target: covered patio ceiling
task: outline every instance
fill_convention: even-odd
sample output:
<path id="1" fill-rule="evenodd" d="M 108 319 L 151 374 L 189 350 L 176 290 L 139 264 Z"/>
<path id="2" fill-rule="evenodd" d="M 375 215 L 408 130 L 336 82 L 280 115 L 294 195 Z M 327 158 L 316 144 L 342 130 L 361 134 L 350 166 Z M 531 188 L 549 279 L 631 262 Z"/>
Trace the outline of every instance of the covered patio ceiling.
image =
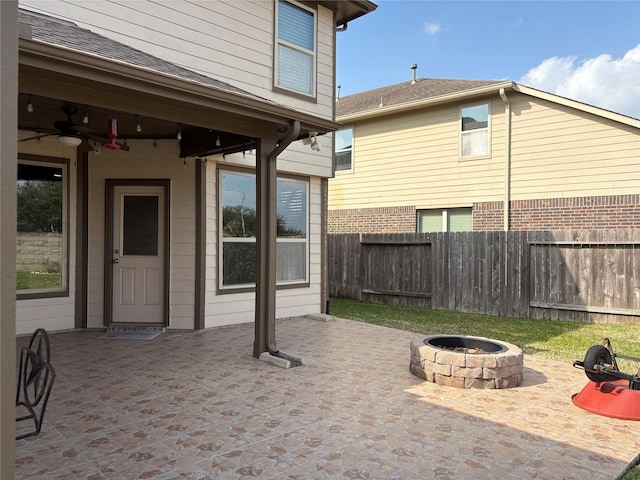
<path id="1" fill-rule="evenodd" d="M 237 134 L 217 129 L 205 128 L 112 109 L 103 108 L 67 100 L 24 93 L 20 93 L 18 101 L 18 116 L 19 142 L 27 144 L 48 136 L 70 135 L 80 138 L 83 142 L 78 149 L 82 151 L 91 151 L 101 147 L 110 142 L 109 133 L 109 118 L 117 119 L 117 142 L 124 152 L 129 149 L 128 140 L 147 140 L 154 143 L 160 140 L 177 140 L 180 135 L 180 157 L 216 155 L 243 151 L 255 148 L 255 139 L 249 136 Z"/>

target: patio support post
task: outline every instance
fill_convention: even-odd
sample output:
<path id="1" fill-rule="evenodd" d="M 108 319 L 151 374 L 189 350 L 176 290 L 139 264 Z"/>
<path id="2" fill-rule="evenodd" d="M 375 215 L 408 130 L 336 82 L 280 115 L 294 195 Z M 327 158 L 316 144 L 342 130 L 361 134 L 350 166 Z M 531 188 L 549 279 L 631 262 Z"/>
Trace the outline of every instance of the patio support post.
<path id="1" fill-rule="evenodd" d="M 257 143 L 256 154 L 256 197 L 257 203 L 256 226 L 256 283 L 255 306 L 255 336 L 253 356 L 259 358 L 260 354 L 268 350 L 268 322 L 275 322 L 275 287 L 276 279 L 275 260 L 276 238 L 276 200 L 277 176 L 276 157 L 269 154 L 275 149 L 275 143 L 261 140 Z"/>
<path id="2" fill-rule="evenodd" d="M 15 477 L 15 427 L 16 411 L 15 406 L 16 384 L 16 316 L 15 312 L 16 290 L 16 215 L 17 135 L 18 61 L 18 1 L 0 1 L 0 89 L 0 237 L 1 241 L 0 256 L 0 479 L 10 479 Z"/>
<path id="3" fill-rule="evenodd" d="M 298 137 L 300 130 L 300 122 L 296 120 L 291 122 L 285 137 L 276 143 L 261 139 L 257 142 L 256 157 L 256 194 L 257 204 L 256 227 L 256 284 L 254 357 L 259 358 L 261 353 L 268 352 L 274 355 L 278 353 L 275 340 L 276 288 L 276 249 L 277 227 L 277 157 Z"/>

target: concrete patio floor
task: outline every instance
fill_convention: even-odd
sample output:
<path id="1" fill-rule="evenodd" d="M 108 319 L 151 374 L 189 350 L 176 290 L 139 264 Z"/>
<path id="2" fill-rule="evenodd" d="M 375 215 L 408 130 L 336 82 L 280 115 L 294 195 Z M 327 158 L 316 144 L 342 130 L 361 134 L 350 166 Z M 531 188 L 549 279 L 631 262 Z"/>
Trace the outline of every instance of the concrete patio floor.
<path id="1" fill-rule="evenodd" d="M 640 422 L 618 420 L 590 414 L 574 406 L 570 398 L 588 382 L 583 372 L 569 365 L 525 355 L 524 382 L 520 387 L 500 390 L 466 390 L 426 383 L 409 373 L 410 341 L 416 334 L 339 319 L 327 323 L 302 317 L 277 321 L 277 343 L 281 351 L 305 358 L 306 365 L 287 370 L 252 358 L 253 324 L 191 332 L 169 332 L 151 341 L 97 339 L 103 332 L 82 331 L 51 334 L 52 363 L 57 374 L 41 434 L 16 442 L 16 477 L 22 479 L 430 479 L 615 479 L 640 452 Z M 18 348 L 28 343 L 28 338 L 20 338 Z"/>

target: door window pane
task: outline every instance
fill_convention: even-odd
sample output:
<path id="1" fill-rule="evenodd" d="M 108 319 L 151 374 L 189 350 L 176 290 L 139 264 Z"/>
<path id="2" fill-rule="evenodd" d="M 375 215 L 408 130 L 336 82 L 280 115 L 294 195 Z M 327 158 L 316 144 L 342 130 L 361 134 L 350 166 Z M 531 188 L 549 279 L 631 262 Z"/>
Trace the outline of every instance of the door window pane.
<path id="1" fill-rule="evenodd" d="M 158 256 L 158 227 L 159 211 L 158 196 L 125 195 L 123 199 L 123 255 L 142 256 Z"/>

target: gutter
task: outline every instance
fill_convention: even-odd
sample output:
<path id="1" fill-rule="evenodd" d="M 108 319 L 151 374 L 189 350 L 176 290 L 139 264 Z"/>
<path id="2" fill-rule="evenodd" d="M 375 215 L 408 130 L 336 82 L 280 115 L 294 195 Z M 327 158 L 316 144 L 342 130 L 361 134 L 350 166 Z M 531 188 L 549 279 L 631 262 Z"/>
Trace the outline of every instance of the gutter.
<path id="1" fill-rule="evenodd" d="M 504 176 L 503 226 L 504 231 L 509 231 L 510 199 L 510 181 L 511 159 L 511 104 L 509 99 L 507 96 L 504 88 L 500 88 L 499 94 L 505 105 L 505 153 Z"/>

